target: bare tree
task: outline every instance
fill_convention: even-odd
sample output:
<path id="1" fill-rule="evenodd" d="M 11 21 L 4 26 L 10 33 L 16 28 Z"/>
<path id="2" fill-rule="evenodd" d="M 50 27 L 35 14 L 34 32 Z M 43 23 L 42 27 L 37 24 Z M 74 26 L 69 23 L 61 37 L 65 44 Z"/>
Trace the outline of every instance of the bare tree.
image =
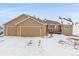
<path id="1" fill-rule="evenodd" d="M 45 21 L 47 21 L 46 17 L 44 20 Z"/>
<path id="2" fill-rule="evenodd" d="M 68 21 L 72 22 L 71 18 L 68 18 Z"/>
<path id="3" fill-rule="evenodd" d="M 33 16 L 34 19 L 36 19 L 36 16 Z"/>
<path id="4" fill-rule="evenodd" d="M 61 24 L 63 24 L 63 18 L 59 16 L 60 21 L 61 19 Z"/>
<path id="5" fill-rule="evenodd" d="M 61 23 L 62 25 L 63 23 L 62 19 L 63 20 L 64 20 L 68 21 L 72 23 L 72 26 L 74 24 L 71 18 L 63 18 L 59 16 L 59 19 L 61 19 Z"/>

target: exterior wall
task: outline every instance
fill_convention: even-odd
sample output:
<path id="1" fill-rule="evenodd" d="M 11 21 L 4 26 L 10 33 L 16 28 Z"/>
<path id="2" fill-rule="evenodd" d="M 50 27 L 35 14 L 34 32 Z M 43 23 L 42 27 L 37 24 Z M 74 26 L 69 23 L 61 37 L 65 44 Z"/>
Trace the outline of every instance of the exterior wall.
<path id="1" fill-rule="evenodd" d="M 42 24 L 38 23 L 38 22 L 33 20 L 33 19 L 30 18 L 18 24 L 17 26 L 42 26 Z"/>
<path id="2" fill-rule="evenodd" d="M 46 29 L 44 28 L 47 28 L 43 25 L 37 22 L 32 19 L 27 19 L 27 20 L 23 22 L 18 24 L 17 26 L 17 30 L 20 30 L 18 31 L 17 31 L 17 35 L 20 36 L 44 36 L 45 35 L 45 31 Z"/>
<path id="3" fill-rule="evenodd" d="M 46 32 L 46 25 L 42 25 L 41 30 L 41 36 L 46 36 L 47 35 Z"/>
<path id="4" fill-rule="evenodd" d="M 54 33 L 60 32 L 61 26 L 56 24 L 52 25 L 48 25 L 48 29 L 47 27 L 49 33 L 50 30 L 53 34 Z"/>
<path id="5" fill-rule="evenodd" d="M 68 35 L 72 35 L 73 29 L 73 25 L 62 25 L 62 34 L 70 36 Z"/>
<path id="6" fill-rule="evenodd" d="M 17 36 L 20 36 L 20 26 L 17 26 Z"/>
<path id="7" fill-rule="evenodd" d="M 17 30 L 16 32 L 17 27 L 13 26 L 14 27 L 9 26 L 11 27 L 8 26 L 7 28 L 5 25 L 5 35 L 8 36 L 17 36 Z"/>

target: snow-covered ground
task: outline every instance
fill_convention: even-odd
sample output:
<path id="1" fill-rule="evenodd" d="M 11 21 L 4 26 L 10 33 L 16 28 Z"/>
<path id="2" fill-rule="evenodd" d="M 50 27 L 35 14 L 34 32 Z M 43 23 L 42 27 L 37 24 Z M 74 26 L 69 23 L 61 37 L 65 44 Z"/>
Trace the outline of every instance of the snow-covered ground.
<path id="1" fill-rule="evenodd" d="M 0 37 L 0 55 L 4 55 L 15 56 L 34 56 L 32 55 L 37 56 L 63 56 L 64 54 L 64 56 L 79 55 L 79 50 L 75 50 L 72 45 L 73 44 L 69 41 L 69 37 L 70 38 L 73 36 L 68 36 L 55 34 L 54 33 L 53 37 L 49 38 L 47 37 L 20 37 L 10 36 L 6 36 Z M 66 42 L 65 44 L 61 44 L 58 42 L 62 40 Z M 29 44 L 30 40 L 32 44 Z M 40 46 L 39 43 L 39 39 L 40 41 Z"/>
<path id="2" fill-rule="evenodd" d="M 3 35 L 0 35 L 0 55 L 4 55 L 15 56 L 21 56 L 19 55 L 24 56 L 31 56 L 29 55 L 34 56 L 32 55 L 37 56 L 47 56 L 45 55 L 50 56 L 64 56 L 62 55 L 66 56 L 70 56 L 74 55 L 77 56 L 78 55 L 79 57 L 79 45 L 78 47 L 78 51 L 76 48 L 75 50 L 73 44 L 74 44 L 72 39 L 71 41 L 71 38 L 75 38 L 79 39 L 79 37 L 66 36 L 61 34 L 57 35 L 59 34 L 54 34 L 53 37 L 49 38 L 50 37 L 24 37 L 10 36 L 2 36 L 5 34 L 1 34 Z M 79 36 L 79 24 L 75 24 L 77 25 L 74 25 L 73 30 L 73 35 L 75 35 Z M 30 42 L 31 40 L 31 44 L 29 44 Z"/>

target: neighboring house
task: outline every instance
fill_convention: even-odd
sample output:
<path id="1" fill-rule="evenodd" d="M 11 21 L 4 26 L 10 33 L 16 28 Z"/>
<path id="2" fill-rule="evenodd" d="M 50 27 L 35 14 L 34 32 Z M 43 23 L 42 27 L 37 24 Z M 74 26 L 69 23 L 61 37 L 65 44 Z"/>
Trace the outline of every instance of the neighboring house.
<path id="1" fill-rule="evenodd" d="M 61 33 L 65 34 L 65 33 L 70 35 L 70 29 L 64 29 L 64 25 L 63 27 L 59 22 L 48 20 L 44 21 L 46 20 L 42 20 L 38 18 L 37 18 L 24 14 L 23 14 L 19 16 L 5 24 L 4 23 L 5 31 L 5 35 L 8 36 L 19 36 L 32 37 L 45 36 L 51 33 Z M 67 26 L 70 28 L 72 27 Z M 68 33 L 66 32 L 69 31 Z"/>

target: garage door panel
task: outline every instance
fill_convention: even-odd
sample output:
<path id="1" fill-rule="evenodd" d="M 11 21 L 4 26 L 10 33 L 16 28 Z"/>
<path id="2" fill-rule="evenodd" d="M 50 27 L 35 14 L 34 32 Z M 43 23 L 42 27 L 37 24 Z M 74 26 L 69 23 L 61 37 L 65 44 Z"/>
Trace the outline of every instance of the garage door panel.
<path id="1" fill-rule="evenodd" d="M 28 36 L 32 37 L 36 36 L 40 36 L 40 27 L 21 27 L 21 36 Z"/>
<path id="2" fill-rule="evenodd" d="M 10 36 L 16 36 L 17 35 L 16 28 L 17 27 L 7 27 L 6 31 L 7 29 L 6 33 L 7 32 L 6 34 Z"/>

